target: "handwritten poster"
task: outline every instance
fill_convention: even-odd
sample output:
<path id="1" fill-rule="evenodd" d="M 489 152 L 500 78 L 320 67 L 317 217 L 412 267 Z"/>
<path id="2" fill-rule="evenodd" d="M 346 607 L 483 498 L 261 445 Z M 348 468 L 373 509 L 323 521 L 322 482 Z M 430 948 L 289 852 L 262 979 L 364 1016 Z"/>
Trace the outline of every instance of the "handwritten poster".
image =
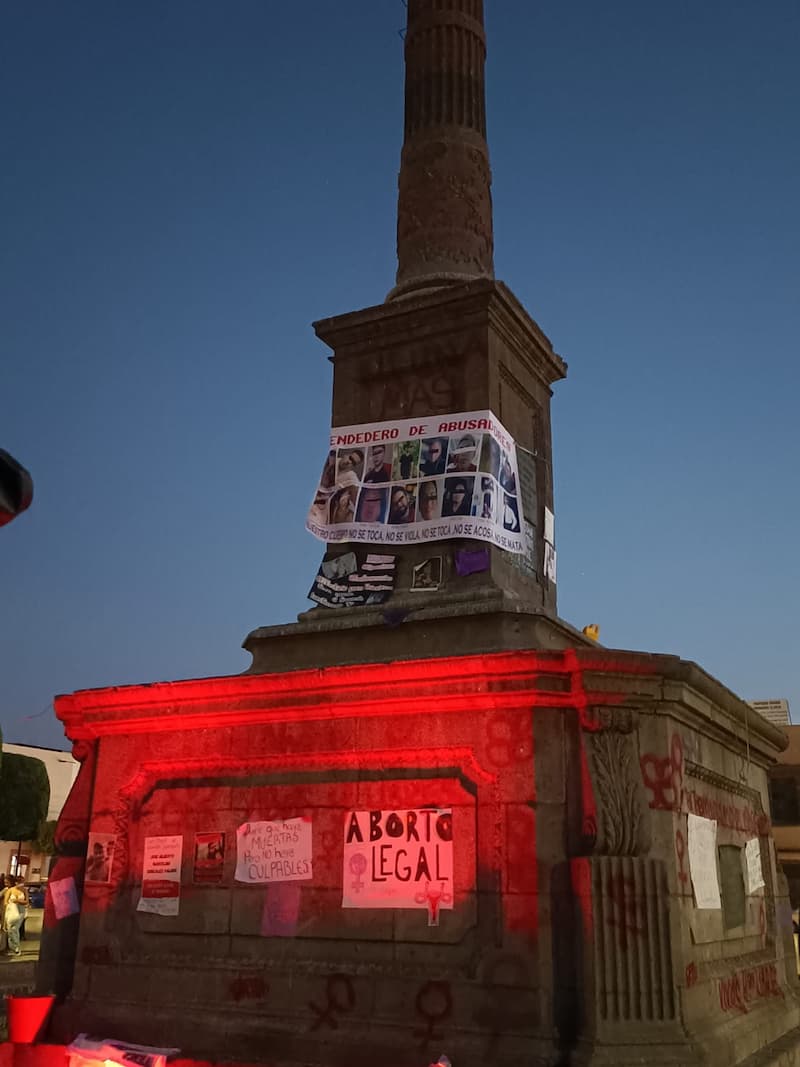
<path id="1" fill-rule="evenodd" d="M 145 837 L 141 896 L 136 910 L 164 916 L 175 916 L 179 914 L 182 845 L 182 836 Z"/>
<path id="2" fill-rule="evenodd" d="M 688 850 L 690 871 L 697 907 L 705 909 L 721 909 L 721 902 L 717 869 L 716 821 L 708 819 L 688 813 Z"/>
<path id="3" fill-rule="evenodd" d="M 453 909 L 453 842 L 451 809 L 423 808 L 397 811 L 353 811 L 346 814 L 344 827 L 343 876 L 343 908 L 383 908 L 428 909 L 430 925 L 438 925 L 439 909 Z"/>
<path id="4" fill-rule="evenodd" d="M 312 857 L 312 824 L 309 818 L 298 817 L 284 820 L 249 822 L 237 828 L 237 857 L 235 878 L 238 882 L 256 884 L 305 880 L 313 878 Z"/>
<path id="5" fill-rule="evenodd" d="M 745 847 L 745 853 L 748 889 L 748 894 L 752 894 L 765 885 L 763 875 L 760 842 L 757 837 L 747 841 Z"/>

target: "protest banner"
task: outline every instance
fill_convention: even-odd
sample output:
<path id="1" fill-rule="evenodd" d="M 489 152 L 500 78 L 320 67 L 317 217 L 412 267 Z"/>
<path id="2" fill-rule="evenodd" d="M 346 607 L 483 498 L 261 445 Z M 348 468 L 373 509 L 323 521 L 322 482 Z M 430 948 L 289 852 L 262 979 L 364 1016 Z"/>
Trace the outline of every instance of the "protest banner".
<path id="1" fill-rule="evenodd" d="M 333 559 L 322 562 L 307 597 L 323 606 L 330 608 L 360 606 L 384 603 L 391 595 L 394 589 L 396 556 L 392 555 L 367 554 L 361 563 L 354 552 L 348 552 Z"/>
<path id="2" fill-rule="evenodd" d="M 235 876 L 237 882 L 256 884 L 305 880 L 312 878 L 312 824 L 310 818 L 298 817 L 284 820 L 249 822 L 237 827 L 237 858 Z"/>
<path id="3" fill-rule="evenodd" d="M 144 840 L 143 873 L 140 901 L 137 906 L 138 911 L 167 916 L 175 916 L 179 914 L 182 845 L 182 836 L 147 837 Z"/>
<path id="4" fill-rule="evenodd" d="M 307 529 L 322 541 L 393 545 L 422 543 L 450 538 L 470 538 L 488 542 L 517 555 L 525 552 L 524 521 L 515 442 L 489 410 L 417 419 L 407 419 L 333 428 L 330 437 L 330 448 L 306 522 Z"/>
<path id="5" fill-rule="evenodd" d="M 351 811 L 346 814 L 344 826 L 343 873 L 343 908 L 383 908 L 428 909 L 429 925 L 438 925 L 439 909 L 453 909 L 453 870 L 452 809 L 421 808 L 397 811 Z"/>

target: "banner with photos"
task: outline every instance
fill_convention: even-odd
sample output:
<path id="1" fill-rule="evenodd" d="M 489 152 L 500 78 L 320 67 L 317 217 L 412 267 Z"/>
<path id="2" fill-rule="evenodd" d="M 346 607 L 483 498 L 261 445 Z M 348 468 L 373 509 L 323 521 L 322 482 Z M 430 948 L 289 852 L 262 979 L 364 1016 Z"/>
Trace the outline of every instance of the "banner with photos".
<path id="1" fill-rule="evenodd" d="M 482 411 L 334 428 L 330 437 L 330 448 L 306 523 L 307 530 L 325 542 L 359 542 L 367 544 L 411 544 L 460 537 L 484 540 L 512 553 L 525 552 L 524 526 L 515 443 L 491 411 Z"/>

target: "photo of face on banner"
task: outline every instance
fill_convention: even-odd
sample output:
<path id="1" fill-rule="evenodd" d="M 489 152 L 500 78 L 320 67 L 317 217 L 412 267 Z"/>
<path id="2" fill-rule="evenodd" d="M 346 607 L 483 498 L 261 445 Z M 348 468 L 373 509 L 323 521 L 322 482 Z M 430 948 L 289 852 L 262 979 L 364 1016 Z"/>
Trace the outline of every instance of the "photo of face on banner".
<path id="1" fill-rule="evenodd" d="M 426 521 L 439 518 L 441 510 L 440 481 L 432 479 L 419 482 L 418 491 L 418 519 Z"/>
<path id="2" fill-rule="evenodd" d="M 447 473 L 468 473 L 477 471 L 477 463 L 480 435 L 465 434 L 451 437 L 447 465 Z"/>
<path id="3" fill-rule="evenodd" d="M 366 470 L 362 481 L 369 483 L 383 483 L 391 481 L 392 466 L 391 462 L 392 452 L 392 446 L 381 443 L 370 446 L 368 453 Z"/>
<path id="4" fill-rule="evenodd" d="M 359 482 L 362 478 L 364 466 L 364 452 L 362 449 L 340 448 L 337 454 L 337 459 L 336 480 L 337 484 L 342 484 L 348 474 L 352 473 Z"/>
<path id="5" fill-rule="evenodd" d="M 324 465 L 319 484 L 320 489 L 332 489 L 335 483 L 336 473 L 336 454 L 335 450 L 330 450 Z"/>
<path id="6" fill-rule="evenodd" d="M 412 478 L 416 478 L 418 474 L 420 447 L 421 443 L 418 439 L 414 441 L 405 441 L 395 445 L 392 475 L 392 480 L 405 482 Z"/>
<path id="7" fill-rule="evenodd" d="M 328 520 L 330 499 L 332 494 L 330 490 L 324 491 L 319 489 L 316 494 L 309 513 L 309 520 L 321 525 L 325 524 Z"/>
<path id="8" fill-rule="evenodd" d="M 392 487 L 390 494 L 390 500 L 388 524 L 406 524 L 414 522 L 415 514 L 415 485 L 396 485 Z"/>
<path id="9" fill-rule="evenodd" d="M 356 521 L 366 523 L 383 523 L 386 516 L 388 497 L 388 489 L 379 487 L 372 484 L 366 483 L 362 488 L 359 495 Z"/>
<path id="10" fill-rule="evenodd" d="M 445 490 L 442 511 L 442 517 L 459 516 L 469 516 L 471 512 L 471 505 L 475 478 L 470 477 L 447 477 L 445 481 Z"/>
<path id="11" fill-rule="evenodd" d="M 329 520 L 329 524 L 342 524 L 354 520 L 356 499 L 358 492 L 357 486 L 348 485 L 336 491 L 331 498 Z"/>
<path id="12" fill-rule="evenodd" d="M 503 450 L 502 455 L 499 477 L 500 484 L 508 493 L 516 493 L 516 484 L 511 453 Z"/>
<path id="13" fill-rule="evenodd" d="M 499 473 L 501 454 L 501 450 L 497 441 L 489 434 L 484 434 L 479 467 L 481 472 L 485 472 L 497 479 L 499 478 Z"/>
<path id="14" fill-rule="evenodd" d="M 503 514 L 503 527 L 511 532 L 518 532 L 520 529 L 517 499 L 504 493 Z"/>
<path id="15" fill-rule="evenodd" d="M 496 498 L 495 483 L 493 478 L 484 476 L 480 478 L 480 493 L 476 495 L 476 499 L 474 502 L 473 511 L 476 516 L 490 521 L 494 521 L 496 512 Z"/>
<path id="16" fill-rule="evenodd" d="M 444 437 L 425 438 L 421 442 L 421 455 L 419 467 L 420 476 L 434 476 L 444 474 L 445 470 L 448 443 L 448 439 Z"/>

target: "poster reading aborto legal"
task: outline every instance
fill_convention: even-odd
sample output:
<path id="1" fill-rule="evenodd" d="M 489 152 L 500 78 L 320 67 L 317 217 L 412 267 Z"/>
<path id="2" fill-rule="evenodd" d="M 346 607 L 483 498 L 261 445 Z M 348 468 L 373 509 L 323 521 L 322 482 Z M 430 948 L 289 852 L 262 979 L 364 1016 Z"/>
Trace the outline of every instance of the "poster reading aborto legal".
<path id="1" fill-rule="evenodd" d="M 524 525 L 515 442 L 496 417 L 489 410 L 333 428 L 330 437 L 330 448 L 306 522 L 307 529 L 324 542 L 360 542 L 366 544 L 414 544 L 461 537 L 486 541 L 508 552 L 525 553 Z"/>
<path id="2" fill-rule="evenodd" d="M 453 824 L 452 809 L 422 808 L 410 810 L 386 811 L 352 811 L 346 813 L 344 827 L 342 908 L 427 909 L 429 926 L 438 926 L 440 909 L 453 909 Z"/>

